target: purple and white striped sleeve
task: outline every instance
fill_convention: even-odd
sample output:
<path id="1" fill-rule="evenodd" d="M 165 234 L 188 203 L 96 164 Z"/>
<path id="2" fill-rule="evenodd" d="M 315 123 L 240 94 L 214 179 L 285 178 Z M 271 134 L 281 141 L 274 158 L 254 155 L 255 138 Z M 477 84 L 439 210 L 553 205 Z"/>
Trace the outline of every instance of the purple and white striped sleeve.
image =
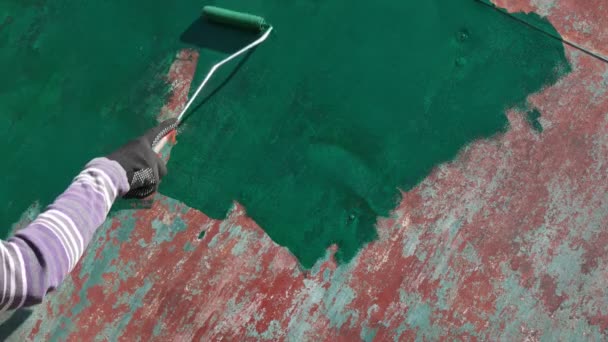
<path id="1" fill-rule="evenodd" d="M 88 163 L 85 168 L 62 195 L 30 224 L 6 241 L 0 241 L 0 312 L 6 310 L 40 303 L 45 295 L 56 288 L 76 265 L 96 230 L 104 221 L 115 199 L 125 194 L 129 189 L 126 173 L 117 162 L 104 158 L 97 158 Z"/>

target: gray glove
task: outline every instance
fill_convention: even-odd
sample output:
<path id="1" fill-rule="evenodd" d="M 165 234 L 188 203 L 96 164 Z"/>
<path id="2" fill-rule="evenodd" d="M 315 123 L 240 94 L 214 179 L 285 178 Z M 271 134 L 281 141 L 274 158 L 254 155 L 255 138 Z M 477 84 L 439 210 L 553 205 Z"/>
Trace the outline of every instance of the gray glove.
<path id="1" fill-rule="evenodd" d="M 177 127 L 178 123 L 176 119 L 170 119 L 163 122 L 137 139 L 131 141 L 111 154 L 106 157 L 117 162 L 126 170 L 130 191 L 122 197 L 127 198 L 144 198 L 155 192 L 158 188 L 161 178 L 167 174 L 166 164 L 156 155 L 152 148 L 166 135 Z"/>

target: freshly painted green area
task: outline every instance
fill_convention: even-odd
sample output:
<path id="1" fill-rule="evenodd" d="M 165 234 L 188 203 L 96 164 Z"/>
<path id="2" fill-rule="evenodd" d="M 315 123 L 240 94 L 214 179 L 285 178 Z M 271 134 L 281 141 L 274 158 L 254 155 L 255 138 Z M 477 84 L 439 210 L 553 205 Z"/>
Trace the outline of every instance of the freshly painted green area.
<path id="1" fill-rule="evenodd" d="M 177 198 L 215 218 L 223 218 L 234 200 L 242 203 L 251 217 L 278 243 L 289 248 L 305 267 L 310 267 L 333 242 L 339 246 L 337 257 L 341 261 L 349 260 L 363 244 L 376 238 L 374 224 L 379 216 L 387 216 L 400 197 L 397 189 L 410 190 L 438 164 L 452 159 L 462 147 L 473 140 L 490 136 L 507 128 L 505 109 L 524 104 L 527 96 L 554 82 L 569 69 L 562 46 L 557 42 L 473 0 L 435 0 L 431 1 L 393 1 L 345 3 L 341 1 L 272 3 L 268 1 L 223 1 L 215 5 L 244 10 L 264 16 L 276 29 L 271 38 L 254 53 L 222 89 L 187 119 L 169 165 L 174 174 L 167 178 L 161 189 L 165 194 Z M 208 66 L 220 56 L 203 52 L 200 66 Z M 228 67 L 216 81 L 216 85 L 225 80 L 234 67 Z M 542 22 L 554 31 L 548 22 L 533 14 L 520 16 Z M 199 68 L 199 80 L 208 68 Z"/>
<path id="2" fill-rule="evenodd" d="M 400 196 L 397 189 L 408 190 L 426 176 L 435 165 L 453 158 L 461 147 L 476 139 L 490 136 L 506 128 L 505 108 L 523 103 L 527 95 L 541 89 L 569 70 L 562 45 L 472 0 L 390 1 L 359 3 L 300 1 L 280 4 L 266 0 L 208 3 L 264 15 L 277 28 L 268 41 L 240 65 L 224 68 L 209 86 L 222 88 L 187 118 L 178 145 L 173 151 L 168 175 L 160 191 L 217 218 L 223 218 L 233 202 L 238 200 L 276 242 L 291 249 L 305 267 L 310 267 L 332 242 L 338 244 L 338 260 L 350 260 L 362 244 L 375 239 L 374 223 L 379 216 L 387 216 Z M 11 0 L 0 3 L 0 47 L 0 71 L 5 80 L 0 86 L 0 132 L 7 144 L 0 195 L 0 225 L 7 227 L 36 200 L 45 205 L 59 194 L 88 159 L 106 153 L 150 126 L 167 92 L 162 76 L 178 48 L 193 44 L 201 47 L 199 81 L 210 64 L 251 39 L 250 35 L 196 22 L 203 4 L 191 0 L 172 3 L 149 1 L 71 3 L 67 1 L 33 3 Z"/>
<path id="3" fill-rule="evenodd" d="M 38 200 L 42 205 L 46 205 L 66 187 L 89 159 L 109 153 L 121 144 L 154 125 L 158 110 L 165 101 L 166 85 L 162 78 L 179 48 L 184 46 L 179 37 L 199 15 L 200 1 L 182 1 L 173 3 L 142 1 L 52 1 L 26 1 L 6 0 L 0 2 L 0 96 L 0 133 L 6 151 L 2 158 L 3 169 L 0 184 L 0 236 L 6 236 L 10 227 L 31 204 Z"/>

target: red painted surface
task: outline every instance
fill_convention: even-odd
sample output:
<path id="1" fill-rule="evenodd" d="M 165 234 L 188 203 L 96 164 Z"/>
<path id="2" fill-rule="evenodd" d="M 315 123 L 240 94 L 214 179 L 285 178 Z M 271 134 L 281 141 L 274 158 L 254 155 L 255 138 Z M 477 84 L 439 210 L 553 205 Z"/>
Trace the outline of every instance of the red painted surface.
<path id="1" fill-rule="evenodd" d="M 194 50 L 182 50 L 177 54 L 176 58 L 169 71 L 166 78 L 168 83 L 171 84 L 171 95 L 166 105 L 161 109 L 161 113 L 159 115 L 159 120 L 165 120 L 177 116 L 181 111 L 187 102 L 192 79 L 196 70 L 199 56 L 198 52 Z"/>
<path id="2" fill-rule="evenodd" d="M 332 257 L 335 247 L 309 272 L 302 272 L 295 258 L 285 249 L 273 243 L 238 204 L 225 221 L 216 221 L 174 200 L 157 195 L 151 209 L 122 213 L 101 229 L 96 240 L 67 283 L 29 318 L 13 336 L 81 340 L 103 339 L 140 340 L 340 340 L 349 341 L 374 337 L 378 340 L 451 340 L 458 338 L 477 340 L 606 339 L 608 325 L 606 284 L 608 259 L 606 251 L 608 216 L 608 66 L 571 48 L 567 52 L 574 70 L 554 86 L 530 97 L 529 102 L 542 113 L 540 121 L 545 131 L 539 134 L 530 127 L 521 112 L 509 111 L 510 129 L 503 135 L 475 143 L 463 150 L 457 159 L 434 170 L 417 188 L 405 194 L 391 217 L 378 222 L 379 239 L 367 245 L 351 263 L 338 266 Z M 168 75 L 176 92 L 162 116 L 174 115 L 186 99 L 197 58 L 195 52 L 182 52 Z M 551 8 L 550 19 L 561 33 L 573 32 L 572 17 L 565 12 L 592 13 L 597 6 L 572 5 L 574 1 L 560 1 Z M 606 16 L 587 17 L 593 32 L 601 32 L 585 41 L 601 48 L 606 36 Z M 539 1 L 504 2 L 512 9 L 538 9 Z M 201 230 L 207 233 L 199 240 Z"/>

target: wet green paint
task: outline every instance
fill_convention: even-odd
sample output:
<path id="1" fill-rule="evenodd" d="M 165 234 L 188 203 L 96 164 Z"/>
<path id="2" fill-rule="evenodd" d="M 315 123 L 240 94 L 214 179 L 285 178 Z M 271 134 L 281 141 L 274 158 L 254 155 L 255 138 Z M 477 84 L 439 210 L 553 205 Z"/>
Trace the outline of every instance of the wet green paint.
<path id="1" fill-rule="evenodd" d="M 534 108 L 526 112 L 526 120 L 532 129 L 538 133 L 542 133 L 543 131 L 543 127 L 539 120 L 541 114 L 538 110 L 538 109 Z"/>
<path id="2" fill-rule="evenodd" d="M 296 1 L 280 4 L 266 0 L 242 1 L 231 0 L 212 4 L 263 14 L 277 27 L 270 40 L 249 57 L 233 75 L 236 65 L 223 69 L 209 86 L 222 88 L 187 118 L 178 146 L 171 152 L 170 173 L 160 190 L 216 218 L 223 218 L 233 202 L 238 200 L 276 242 L 291 249 L 305 267 L 311 267 L 333 242 L 339 246 L 337 257 L 341 262 L 352 258 L 361 245 L 376 238 L 374 224 L 379 216 L 387 216 L 400 197 L 397 189 L 410 190 L 438 164 L 453 158 L 461 147 L 475 139 L 489 137 L 507 127 L 504 109 L 524 102 L 527 95 L 541 89 L 569 70 L 562 45 L 472 0 L 396 1 L 345 3 L 341 1 Z M 50 3 L 9 1 L 0 3 L 0 72 L 7 81 L 0 83 L 0 131 L 7 147 L 0 187 L 0 225 L 8 228 L 36 199 L 44 206 L 60 193 L 89 158 L 105 154 L 151 125 L 167 92 L 162 77 L 178 49 L 187 45 L 179 39 L 202 46 L 198 80 L 211 64 L 252 37 L 202 25 L 197 20 L 202 3 L 190 0 L 173 3 L 150 1 L 72 3 L 64 0 Z M 554 30 L 550 24 L 534 15 L 521 15 Z"/>
<path id="3" fill-rule="evenodd" d="M 160 106 L 164 104 L 167 87 L 163 78 L 178 49 L 184 46 L 179 37 L 199 15 L 200 1 L 181 1 L 177 3 L 134 1 L 75 2 L 71 1 L 26 1 L 6 0 L 0 2 L 0 76 L 0 133 L 5 151 L 2 162 L 3 167 L 0 185 L 0 236 L 7 236 L 9 226 L 37 199 L 44 207 L 62 192 L 85 164 L 94 157 L 104 155 L 153 125 Z"/>
<path id="4" fill-rule="evenodd" d="M 524 105 L 527 96 L 553 83 L 569 69 L 561 43 L 473 0 L 395 1 L 345 3 L 341 1 L 296 1 L 280 4 L 262 0 L 244 3 L 234 0 L 218 4 L 264 15 L 277 28 L 270 40 L 256 51 L 221 90 L 186 120 L 179 144 L 173 151 L 169 167 L 174 172 L 160 188 L 165 194 L 177 198 L 215 218 L 224 218 L 233 200 L 242 203 L 251 217 L 278 243 L 289 248 L 305 267 L 311 267 L 333 242 L 339 246 L 337 257 L 341 262 L 351 259 L 363 244 L 376 238 L 374 225 L 378 217 L 387 216 L 399 199 L 398 189 L 410 190 L 437 165 L 454 158 L 461 147 L 474 140 L 491 136 L 506 129 L 507 121 L 504 111 L 510 107 Z M 221 56 L 203 50 L 198 78 L 202 78 L 211 62 Z M 520 16 L 530 19 L 555 32 L 549 23 L 535 14 Z M 214 81 L 217 87 L 233 69 L 228 68 Z"/>

